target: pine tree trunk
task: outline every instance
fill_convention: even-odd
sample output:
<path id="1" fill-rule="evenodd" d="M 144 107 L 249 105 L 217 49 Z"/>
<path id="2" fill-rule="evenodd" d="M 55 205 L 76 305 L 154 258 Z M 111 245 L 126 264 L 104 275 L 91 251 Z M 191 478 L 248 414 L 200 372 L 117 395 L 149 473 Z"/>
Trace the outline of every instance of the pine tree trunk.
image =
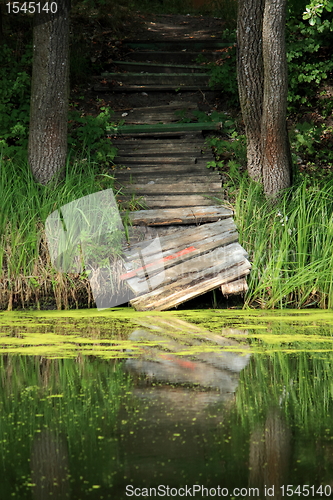
<path id="1" fill-rule="evenodd" d="M 285 38 L 285 22 L 286 0 L 266 0 L 265 5 L 263 24 L 263 50 L 264 72 L 264 91 L 262 125 L 262 166 L 264 190 L 267 197 L 275 199 L 280 191 L 291 186 L 291 173 L 290 150 L 286 124 L 287 96 L 288 89 Z"/>
<path id="2" fill-rule="evenodd" d="M 36 181 L 46 184 L 58 173 L 64 168 L 67 154 L 67 120 L 69 93 L 69 22 L 70 0 L 59 0 L 55 3 L 59 6 L 56 14 L 43 12 L 35 14 L 33 40 L 33 64 L 28 157 L 29 163 Z M 45 2 L 40 2 L 42 7 Z"/>
<path id="3" fill-rule="evenodd" d="M 264 0 L 240 0 L 238 6 L 237 35 L 237 45 L 238 49 L 237 62 L 237 71 L 239 94 L 241 109 L 245 127 L 245 131 L 247 139 L 247 166 L 248 172 L 251 178 L 256 181 L 262 181 L 261 140 L 261 123 L 263 100 L 264 73 L 262 55 L 262 23 L 264 7 Z"/>

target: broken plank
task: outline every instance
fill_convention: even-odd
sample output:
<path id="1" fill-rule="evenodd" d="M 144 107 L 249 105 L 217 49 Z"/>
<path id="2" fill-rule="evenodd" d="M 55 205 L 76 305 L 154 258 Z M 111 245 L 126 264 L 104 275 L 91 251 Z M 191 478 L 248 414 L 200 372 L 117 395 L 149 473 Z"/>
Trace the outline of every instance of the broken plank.
<path id="1" fill-rule="evenodd" d="M 203 278 L 199 281 L 189 277 L 184 278 L 166 287 L 160 288 L 151 292 L 131 300 L 130 303 L 135 309 L 139 311 L 154 310 L 161 311 L 170 309 L 180 304 L 205 293 L 214 289 L 225 283 L 238 279 L 250 273 L 250 263 L 245 259 L 235 265 L 219 272 L 210 278 Z"/>
<path id="2" fill-rule="evenodd" d="M 229 217 L 229 218 L 203 225 L 179 230 L 174 234 L 171 234 L 159 237 L 159 244 L 163 254 L 174 251 L 179 246 L 179 248 L 196 244 L 199 241 L 204 241 L 208 238 L 221 234 L 228 235 L 236 232 L 236 227 L 233 218 Z M 144 258 L 150 263 L 156 253 L 156 249 L 150 246 L 150 239 L 142 242 L 136 243 L 130 246 L 130 249 L 125 249 L 123 256 L 128 261 L 137 258 L 139 253 L 144 251 Z"/>
<path id="3" fill-rule="evenodd" d="M 191 131 L 214 130 L 220 130 L 222 126 L 222 122 L 215 122 L 211 122 L 193 123 L 170 123 L 166 124 L 146 125 L 127 125 L 112 127 L 114 126 L 107 127 L 106 130 L 108 134 L 116 135 L 119 134 L 128 135 L 142 133 L 149 134 L 153 134 L 157 132 L 178 132 Z"/>
<path id="4" fill-rule="evenodd" d="M 173 268 L 170 275 L 169 280 L 173 280 L 175 275 L 179 277 L 195 269 L 195 272 L 200 272 L 200 269 L 196 268 L 197 262 L 196 258 L 207 253 L 210 260 L 209 253 L 218 248 L 225 247 L 224 257 L 226 256 L 227 250 L 232 243 L 236 243 L 238 238 L 238 231 L 231 231 L 212 236 L 207 238 L 203 241 L 198 241 L 191 244 L 187 242 L 180 244 L 168 251 L 157 252 L 157 255 L 151 255 L 149 260 L 144 253 L 144 262 L 142 257 L 137 254 L 137 258 L 128 263 L 125 263 L 126 273 L 122 275 L 122 279 L 135 278 L 128 282 L 135 293 L 139 292 L 140 286 L 148 271 L 149 279 L 159 273 L 162 273 L 163 283 L 168 279 L 165 273 L 166 269 Z M 207 260 L 201 258 L 200 265 L 207 266 Z M 191 259 L 190 268 L 184 265 L 178 266 Z M 131 286 L 135 283 L 138 288 L 136 289 Z M 216 259 L 216 253 L 212 258 Z"/>
<path id="5" fill-rule="evenodd" d="M 248 287 L 247 282 L 245 278 L 243 278 L 232 282 L 224 284 L 221 287 L 222 294 L 227 297 L 231 295 L 237 295 L 246 293 L 248 291 Z"/>
<path id="6" fill-rule="evenodd" d="M 218 241 L 214 237 L 207 240 L 205 244 L 201 246 L 197 244 L 190 247 L 191 251 L 181 252 L 173 260 L 163 260 L 169 257 L 159 259 L 156 263 L 148 263 L 149 269 L 143 268 L 138 268 L 135 277 L 131 277 L 126 280 L 127 284 L 136 295 L 145 293 L 149 290 L 155 289 L 166 286 L 173 282 L 177 282 L 181 281 L 183 277 L 191 276 L 193 280 L 198 280 L 209 277 L 237 264 L 240 261 L 247 257 L 246 251 L 237 243 L 231 243 L 226 245 L 220 246 Z M 230 238 L 222 237 L 221 241 L 225 241 Z"/>
<path id="7" fill-rule="evenodd" d="M 233 216 L 233 211 L 228 208 L 221 206 L 198 206 L 191 208 L 181 208 L 146 210 L 131 212 L 128 214 L 132 225 L 140 225 L 142 224 L 150 226 L 178 224 L 199 224 L 205 222 L 214 222 L 219 220 L 228 218 Z"/>

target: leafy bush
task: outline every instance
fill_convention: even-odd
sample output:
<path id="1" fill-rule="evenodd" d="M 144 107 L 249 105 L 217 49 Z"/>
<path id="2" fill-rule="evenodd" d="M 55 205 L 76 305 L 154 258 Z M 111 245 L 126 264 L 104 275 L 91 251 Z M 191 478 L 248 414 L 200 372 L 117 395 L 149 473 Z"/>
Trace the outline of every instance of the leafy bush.
<path id="1" fill-rule="evenodd" d="M 300 104 L 305 105 L 310 105 L 316 95 L 316 91 L 319 85 L 330 76 L 333 70 L 333 61 L 330 57 L 328 49 L 332 44 L 333 40 L 333 23 L 331 9 L 332 11 L 333 2 L 326 0 L 320 4 L 314 0 L 307 6 L 302 19 L 309 22 L 305 23 L 297 19 L 291 18 L 288 23 L 288 42 L 287 55 L 289 75 L 289 94 L 288 99 L 290 103 L 290 109 L 293 110 Z"/>
<path id="2" fill-rule="evenodd" d="M 18 153 L 23 154 L 27 148 L 30 105 L 30 89 L 32 53 L 32 45 L 28 45 L 25 51 L 18 61 L 16 58 L 14 49 L 4 44 L 0 48 L 0 114 L 1 118 L 0 125 L 0 145 L 5 156 L 12 157 Z"/>
<path id="3" fill-rule="evenodd" d="M 101 113 L 96 117 L 89 115 L 83 116 L 75 109 L 69 112 L 69 132 L 68 141 L 70 148 L 77 152 L 83 149 L 88 153 L 91 162 L 110 164 L 116 155 L 117 150 L 106 137 L 106 129 L 110 124 L 111 116 L 113 112 L 109 107 L 101 107 Z"/>

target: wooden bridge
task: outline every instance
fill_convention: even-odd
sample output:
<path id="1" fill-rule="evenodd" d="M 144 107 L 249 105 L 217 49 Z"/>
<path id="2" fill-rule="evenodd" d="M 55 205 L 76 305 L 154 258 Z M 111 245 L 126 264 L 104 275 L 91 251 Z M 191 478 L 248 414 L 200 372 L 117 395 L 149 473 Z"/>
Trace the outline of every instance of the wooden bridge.
<path id="1" fill-rule="evenodd" d="M 118 149 L 115 175 L 119 201 L 125 203 L 136 197 L 146 209 L 129 213 L 134 235 L 124 254 L 126 271 L 121 276 L 136 296 L 129 302 L 136 310 L 167 310 L 206 292 L 221 287 L 223 295 L 242 294 L 247 290 L 246 277 L 251 268 L 246 252 L 239 244 L 232 210 L 223 206 L 221 177 L 218 171 L 207 167 L 207 162 L 213 160 L 212 150 L 204 143 L 203 130 L 219 130 L 222 124 L 211 121 L 197 122 L 196 117 L 197 103 L 190 100 L 181 101 L 175 97 L 165 105 L 130 109 L 118 113 L 115 119 L 122 120 L 121 126 L 110 128 L 109 133 Z M 129 61 L 115 63 L 118 73 L 102 74 L 105 91 L 128 92 L 144 91 L 145 93 L 180 89 L 187 92 L 208 87 L 208 77 L 204 70 L 193 63 L 175 65 L 173 61 L 179 61 L 179 51 L 170 50 L 175 43 L 164 41 L 164 49 L 152 56 L 151 48 L 148 42 L 136 52 L 130 52 Z M 194 60 L 200 47 L 189 43 L 184 54 L 187 63 L 189 52 Z M 132 59 L 143 59 L 146 50 L 148 60 L 139 62 Z M 211 52 L 218 46 L 209 41 Z M 145 72 L 137 73 L 138 63 Z M 186 123 L 180 123 L 180 117 L 186 117 Z M 100 91 L 100 83 L 95 89 Z M 135 73 L 127 72 L 134 68 Z"/>

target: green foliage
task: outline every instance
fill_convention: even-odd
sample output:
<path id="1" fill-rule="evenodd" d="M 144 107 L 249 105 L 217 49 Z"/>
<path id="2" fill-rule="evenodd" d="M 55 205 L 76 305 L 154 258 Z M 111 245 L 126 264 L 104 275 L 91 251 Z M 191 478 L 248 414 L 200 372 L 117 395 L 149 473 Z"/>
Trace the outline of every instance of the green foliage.
<path id="1" fill-rule="evenodd" d="M 208 136 L 206 139 L 206 143 L 214 150 L 215 160 L 207 163 L 207 168 L 219 168 L 222 173 L 224 178 L 223 185 L 228 191 L 229 196 L 232 197 L 234 193 L 235 187 L 239 185 L 246 174 L 246 136 L 237 132 L 237 123 L 227 115 L 224 115 L 223 126 L 223 132 L 228 135 L 224 139 L 220 136 Z"/>
<path id="2" fill-rule="evenodd" d="M 290 109 L 293 110 L 300 104 L 305 105 L 311 105 L 316 94 L 317 87 L 329 77 L 333 70 L 333 61 L 329 56 L 327 49 L 331 44 L 333 40 L 333 22 L 331 13 L 332 7 L 332 2 L 328 0 L 319 3 L 314 0 L 306 7 L 303 18 L 307 23 L 291 17 L 288 23 L 288 41 L 287 54 L 289 77 L 289 93 L 288 100 L 290 103 Z"/>
<path id="3" fill-rule="evenodd" d="M 311 177 L 317 178 L 327 176 L 327 170 L 333 167 L 333 152 L 331 147 L 332 127 L 328 128 L 323 124 L 316 125 L 312 122 L 297 123 L 290 132 L 290 140 L 295 163 L 299 163 L 307 166 L 306 170 L 299 173 L 300 177 L 304 178 L 308 178 L 311 172 Z"/>
<path id="4" fill-rule="evenodd" d="M 227 48 L 220 59 L 213 63 L 208 63 L 210 77 L 209 86 L 214 89 L 221 89 L 224 95 L 225 93 L 231 105 L 238 106 L 238 90 L 236 70 L 236 49 L 234 44 Z M 231 38 L 231 33 L 229 38 Z"/>
<path id="5" fill-rule="evenodd" d="M 28 45 L 25 51 L 18 60 L 15 56 L 15 50 L 4 44 L 0 46 L 0 114 L 1 118 L 0 123 L 0 145 L 5 155 L 11 157 L 19 153 L 23 158 L 26 152 L 28 137 L 28 131 L 30 107 L 30 90 L 32 51 L 32 46 Z"/>
<path id="6" fill-rule="evenodd" d="M 248 282 L 249 290 L 246 299 L 246 305 L 256 305 L 265 308 L 318 306 L 324 308 L 333 308 L 333 258 L 332 254 L 333 238 L 333 181 L 320 183 L 312 180 L 311 185 L 305 179 L 285 194 L 278 205 L 273 208 L 264 198 L 261 185 L 250 182 L 244 179 L 237 192 L 235 207 L 236 221 L 240 234 L 240 242 L 249 253 L 249 258 L 253 266 Z"/>
<path id="7" fill-rule="evenodd" d="M 101 107 L 101 113 L 96 117 L 89 115 L 82 116 L 77 110 L 71 110 L 69 114 L 69 129 L 68 142 L 70 147 L 76 152 L 80 151 L 82 149 L 86 151 L 91 161 L 94 162 L 106 164 L 110 164 L 116 155 L 117 149 L 113 147 L 110 140 L 106 138 L 106 131 L 111 122 L 111 118 L 113 111 L 107 107 Z"/>

